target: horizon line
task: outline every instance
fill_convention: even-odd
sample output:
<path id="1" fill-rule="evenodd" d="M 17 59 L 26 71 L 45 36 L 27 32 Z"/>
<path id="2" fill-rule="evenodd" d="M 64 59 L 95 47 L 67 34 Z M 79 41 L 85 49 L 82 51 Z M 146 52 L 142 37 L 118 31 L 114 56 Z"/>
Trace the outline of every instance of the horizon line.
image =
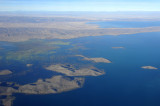
<path id="1" fill-rule="evenodd" d="M 160 12 L 160 11 L 57 11 L 59 10 L 55 11 L 57 10 L 51 11 L 43 10 L 35 11 L 31 11 L 21 10 L 9 11 L 5 11 L 1 10 L 3 11 L 0 10 L 0 12 Z"/>

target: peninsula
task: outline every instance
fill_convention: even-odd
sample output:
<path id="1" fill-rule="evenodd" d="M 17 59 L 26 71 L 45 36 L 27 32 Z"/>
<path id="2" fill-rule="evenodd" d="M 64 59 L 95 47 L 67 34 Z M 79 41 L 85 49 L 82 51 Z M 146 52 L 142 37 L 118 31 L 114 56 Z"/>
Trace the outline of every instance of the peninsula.
<path id="1" fill-rule="evenodd" d="M 111 21 L 111 19 L 88 18 L 84 17 L 80 17 L 62 16 L 64 17 L 58 16 L 18 16 L 14 15 L 16 16 L 0 16 L 0 41 L 8 41 L 15 42 L 26 41 L 30 39 L 69 39 L 82 37 L 91 36 L 113 35 L 132 34 L 148 32 L 159 32 L 160 30 L 160 26 L 147 27 L 141 28 L 100 28 L 98 25 L 94 24 L 88 24 L 89 22 L 102 21 Z"/>

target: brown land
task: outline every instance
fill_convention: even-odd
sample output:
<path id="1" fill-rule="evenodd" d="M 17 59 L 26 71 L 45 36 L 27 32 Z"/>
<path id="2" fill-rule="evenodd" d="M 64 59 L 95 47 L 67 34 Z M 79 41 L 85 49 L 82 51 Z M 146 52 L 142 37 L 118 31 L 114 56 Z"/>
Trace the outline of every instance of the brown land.
<path id="1" fill-rule="evenodd" d="M 104 21 L 102 20 L 90 19 L 82 18 L 62 17 L 16 17 L 17 16 L 9 17 L 9 19 L 6 15 L 5 19 L 6 17 L 5 21 L 3 18 L 5 18 L 1 16 L 0 19 L 0 41 L 13 41 L 11 42 L 25 41 L 27 40 L 36 38 L 37 39 L 68 39 L 81 37 L 92 36 L 112 35 L 131 34 L 141 33 L 148 32 L 159 32 L 160 30 L 160 26 L 155 27 L 135 28 L 99 28 L 99 26 L 94 24 L 87 24 L 87 22 L 98 21 Z"/>
<path id="2" fill-rule="evenodd" d="M 104 73 L 104 71 L 102 71 L 92 66 L 85 68 L 76 69 L 74 66 L 70 65 L 54 64 L 56 65 L 51 65 L 47 67 L 44 67 L 48 70 L 55 71 L 56 72 L 65 74 L 67 76 L 97 76 L 105 74 Z"/>
<path id="3" fill-rule="evenodd" d="M 31 84 L 27 84 L 19 87 L 19 88 L 16 92 L 20 93 L 33 94 L 45 94 L 58 93 L 71 90 L 74 89 L 79 88 L 83 85 L 84 79 L 82 78 L 76 78 L 75 76 L 75 78 L 71 80 L 71 79 L 66 77 L 66 78 L 62 76 L 54 76 L 51 78 L 43 80 L 39 79 L 37 82 Z"/>
<path id="4" fill-rule="evenodd" d="M 0 97 L 2 96 L 6 96 L 5 98 L 3 97 L 3 99 L 0 99 L 0 103 L 1 103 L 5 106 L 10 106 L 12 105 L 12 101 L 16 98 L 12 96 L 13 93 L 17 93 L 34 94 L 45 94 L 58 93 L 71 90 L 76 89 L 82 87 L 84 82 L 84 78 L 77 77 L 71 78 L 73 79 L 66 77 L 65 77 L 58 75 L 60 76 L 53 76 L 52 78 L 44 79 L 45 80 L 39 79 L 37 82 L 23 85 L 19 85 L 11 82 L 7 82 L 6 85 L 8 86 L 1 86 L 0 84 Z"/>
<path id="5" fill-rule="evenodd" d="M 12 96 L 6 96 L 6 98 L 1 100 L 3 105 L 4 106 L 12 106 L 13 100 L 16 98 Z"/>
<path id="6" fill-rule="evenodd" d="M 92 61 L 98 63 L 100 62 L 105 63 L 111 63 L 111 61 L 107 59 L 101 57 L 93 58 L 89 58 L 82 55 L 75 55 L 81 57 L 85 60 Z"/>
<path id="7" fill-rule="evenodd" d="M 114 49 L 123 49 L 125 47 L 111 47 Z"/>
<path id="8" fill-rule="evenodd" d="M 0 70 L 0 75 L 7 75 L 12 74 L 12 71 L 8 70 Z"/>
<path id="9" fill-rule="evenodd" d="M 158 68 L 151 66 L 143 66 L 140 68 L 147 69 L 158 69 Z"/>
<path id="10" fill-rule="evenodd" d="M 26 64 L 27 67 L 29 67 L 33 66 L 33 64 Z"/>

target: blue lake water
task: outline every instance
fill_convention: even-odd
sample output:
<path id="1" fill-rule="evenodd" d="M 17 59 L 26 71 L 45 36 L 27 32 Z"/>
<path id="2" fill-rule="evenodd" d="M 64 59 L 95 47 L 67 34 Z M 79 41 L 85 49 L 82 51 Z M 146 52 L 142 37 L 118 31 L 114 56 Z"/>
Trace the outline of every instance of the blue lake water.
<path id="1" fill-rule="evenodd" d="M 99 22 L 90 22 L 87 24 L 96 24 L 100 26 L 100 28 L 138 28 L 147 27 L 160 26 L 160 21 L 103 21 Z"/>
<path id="2" fill-rule="evenodd" d="M 87 77 L 84 85 L 82 88 L 71 91 L 58 94 L 40 95 L 36 95 L 14 94 L 17 99 L 13 102 L 13 106 L 72 106 L 160 106 L 160 58 L 160 32 L 155 32 L 151 33 L 144 33 L 128 35 L 113 36 L 109 36 L 87 37 L 68 40 L 74 44 L 75 43 L 83 44 L 82 45 L 89 49 L 80 50 L 77 52 L 83 55 L 89 57 L 100 57 L 107 58 L 113 62 L 109 64 L 100 63 L 95 66 L 99 68 L 105 70 L 106 74 L 101 76 L 95 77 Z M 152 70 L 142 69 L 141 66 L 153 66 L 159 68 L 156 70 Z M 125 47 L 122 49 L 114 49 L 111 47 Z M 103 25 L 100 27 L 104 27 Z"/>

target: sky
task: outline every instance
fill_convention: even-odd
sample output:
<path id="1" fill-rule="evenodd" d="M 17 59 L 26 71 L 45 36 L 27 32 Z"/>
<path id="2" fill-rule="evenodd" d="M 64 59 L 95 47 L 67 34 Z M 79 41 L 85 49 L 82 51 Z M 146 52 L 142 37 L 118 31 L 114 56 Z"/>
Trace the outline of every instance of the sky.
<path id="1" fill-rule="evenodd" d="M 160 11 L 160 0 L 0 0 L 0 11 Z"/>

